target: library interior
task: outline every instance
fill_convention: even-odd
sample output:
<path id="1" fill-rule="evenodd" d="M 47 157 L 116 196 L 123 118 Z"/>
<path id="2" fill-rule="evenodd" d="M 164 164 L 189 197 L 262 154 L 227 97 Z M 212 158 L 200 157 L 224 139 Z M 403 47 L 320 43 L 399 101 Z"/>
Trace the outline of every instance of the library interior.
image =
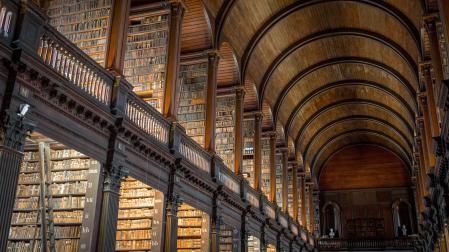
<path id="1" fill-rule="evenodd" d="M 109 252 L 113 251 L 172 252 L 245 252 L 396 251 L 449 252 L 449 0 L 0 0 L 0 252 Z"/>

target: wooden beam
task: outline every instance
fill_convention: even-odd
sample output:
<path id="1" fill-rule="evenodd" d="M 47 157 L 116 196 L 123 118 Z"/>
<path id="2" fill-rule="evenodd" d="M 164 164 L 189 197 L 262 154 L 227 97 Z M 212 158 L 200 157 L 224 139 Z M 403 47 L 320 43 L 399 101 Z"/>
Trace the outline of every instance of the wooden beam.
<path id="1" fill-rule="evenodd" d="M 254 127 L 255 134 L 254 135 L 254 162 L 255 172 L 254 187 L 256 191 L 261 192 L 262 190 L 262 178 L 261 180 L 262 174 L 261 175 L 262 167 L 262 123 L 263 117 L 262 112 L 258 112 L 254 113 L 255 122 Z"/>
<path id="2" fill-rule="evenodd" d="M 235 112 L 235 142 L 234 149 L 235 153 L 234 158 L 234 170 L 235 174 L 240 175 L 242 174 L 243 158 L 243 127 L 244 99 L 245 91 L 243 86 L 239 86 L 235 88 L 236 95 Z"/>

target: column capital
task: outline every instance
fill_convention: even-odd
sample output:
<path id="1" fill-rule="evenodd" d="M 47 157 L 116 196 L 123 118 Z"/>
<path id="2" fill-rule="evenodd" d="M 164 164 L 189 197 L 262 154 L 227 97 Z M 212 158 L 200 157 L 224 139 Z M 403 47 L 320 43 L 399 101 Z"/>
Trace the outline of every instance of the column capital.
<path id="1" fill-rule="evenodd" d="M 236 99 L 239 100 L 243 100 L 245 95 L 245 90 L 243 85 L 237 85 L 239 86 L 235 86 L 234 88 L 236 96 Z"/>
<path id="2" fill-rule="evenodd" d="M 129 173 L 128 169 L 121 165 L 113 165 L 108 169 L 106 168 L 103 172 L 105 178 L 103 183 L 104 185 L 103 191 L 110 192 L 119 193 L 121 181 L 126 177 L 127 177 Z"/>
<path id="3" fill-rule="evenodd" d="M 211 50 L 207 50 L 206 53 L 209 60 L 214 60 L 218 62 L 221 57 L 221 55 L 217 49 L 209 49 Z"/>
<path id="4" fill-rule="evenodd" d="M 21 151 L 23 148 L 25 137 L 30 132 L 34 129 L 34 125 L 24 122 L 24 117 L 15 112 L 9 111 L 5 111 L 3 114 L 1 119 L 3 124 L 0 128 L 0 143 L 3 145 L 12 149 Z"/>
<path id="5" fill-rule="evenodd" d="M 439 16 L 437 12 L 432 12 L 434 13 L 429 13 L 423 16 L 423 18 L 422 18 L 424 26 L 427 32 L 436 32 L 436 23 L 439 19 Z"/>
<path id="6" fill-rule="evenodd" d="M 255 111 L 254 113 L 254 117 L 256 121 L 260 121 L 260 123 L 263 119 L 263 115 L 262 111 Z"/>
<path id="7" fill-rule="evenodd" d="M 170 8 L 171 14 L 173 14 L 177 16 L 179 15 L 182 16 L 187 8 L 183 0 L 169 0 L 168 2 L 164 3 L 164 5 L 166 8 Z"/>

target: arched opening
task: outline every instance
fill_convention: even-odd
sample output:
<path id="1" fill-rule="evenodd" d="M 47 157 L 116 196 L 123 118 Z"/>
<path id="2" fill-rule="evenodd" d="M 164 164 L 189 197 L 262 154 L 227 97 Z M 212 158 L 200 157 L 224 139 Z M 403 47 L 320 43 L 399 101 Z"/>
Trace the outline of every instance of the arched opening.
<path id="1" fill-rule="evenodd" d="M 394 203 L 392 207 L 393 209 L 393 219 L 395 230 L 395 236 L 398 237 L 403 237 L 415 233 L 414 227 L 412 224 L 412 208 L 409 202 L 401 199 L 399 199 Z"/>
<path id="2" fill-rule="evenodd" d="M 323 226 L 322 228 L 323 232 L 323 236 L 331 238 L 339 238 L 339 235 L 341 231 L 340 212 L 340 207 L 334 202 L 327 202 L 322 209 L 323 222 Z"/>

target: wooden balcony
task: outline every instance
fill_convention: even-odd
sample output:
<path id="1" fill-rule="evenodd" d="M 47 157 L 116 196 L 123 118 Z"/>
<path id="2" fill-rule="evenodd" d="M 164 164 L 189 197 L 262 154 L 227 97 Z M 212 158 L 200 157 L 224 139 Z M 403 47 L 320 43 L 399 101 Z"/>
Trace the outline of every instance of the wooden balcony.
<path id="1" fill-rule="evenodd" d="M 384 239 L 338 239 L 322 238 L 318 240 L 318 247 L 320 251 L 331 251 L 354 250 L 397 250 L 414 251 L 416 239 L 416 237 L 404 237 L 406 238 Z"/>

